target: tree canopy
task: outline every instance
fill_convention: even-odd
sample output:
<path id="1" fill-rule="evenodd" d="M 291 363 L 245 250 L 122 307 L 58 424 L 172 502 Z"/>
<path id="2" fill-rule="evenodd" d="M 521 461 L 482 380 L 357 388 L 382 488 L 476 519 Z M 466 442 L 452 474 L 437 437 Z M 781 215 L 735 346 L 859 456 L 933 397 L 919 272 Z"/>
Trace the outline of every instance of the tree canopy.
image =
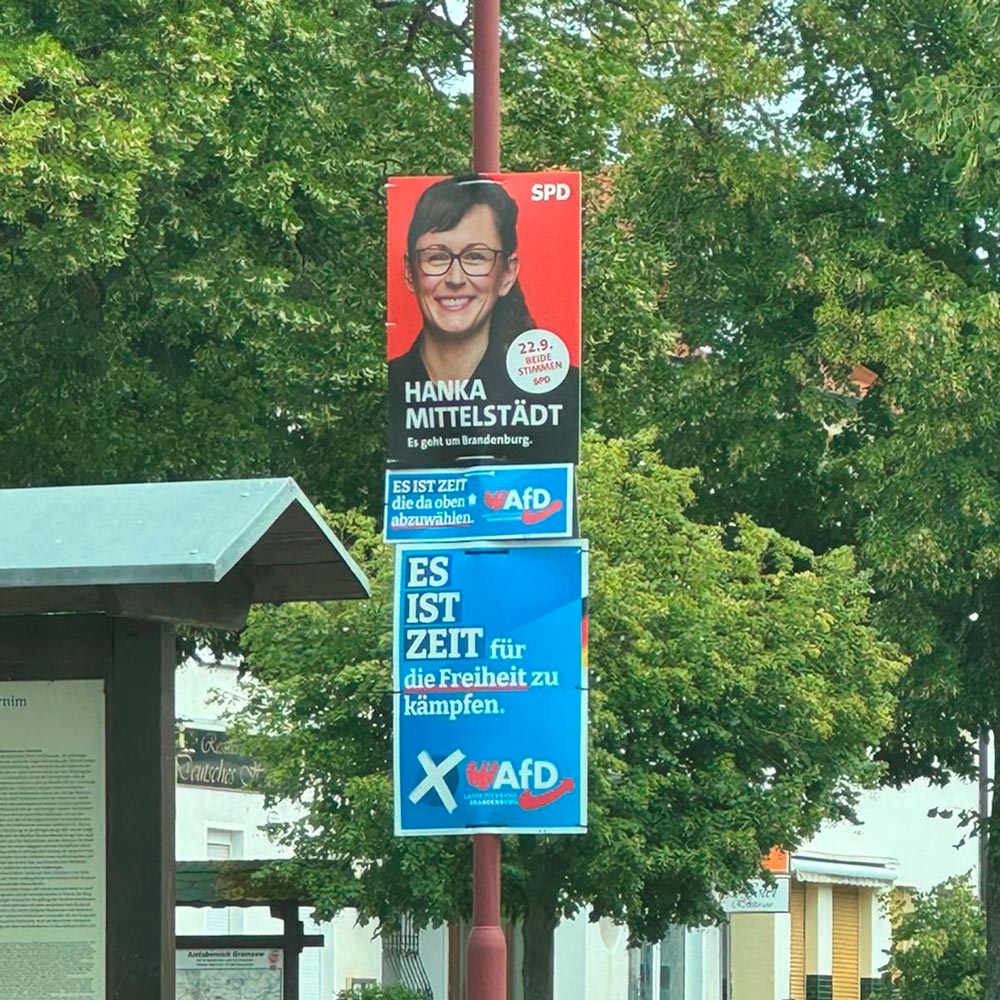
<path id="1" fill-rule="evenodd" d="M 690 68 L 676 60 L 657 77 L 663 95 L 662 116 L 629 152 L 621 191 L 641 238 L 670 246 L 675 264 L 660 310 L 690 350 L 669 388 L 648 406 L 670 461 L 699 465 L 710 488 L 700 494 L 697 516 L 712 521 L 740 509 L 818 550 L 854 544 L 877 589 L 879 625 L 914 657 L 900 685 L 896 725 L 879 750 L 894 783 L 925 773 L 939 782 L 977 768 L 975 734 L 1000 722 L 996 661 L 1000 486 L 997 438 L 998 329 L 996 143 L 1000 110 L 994 85 L 997 12 L 989 3 L 805 1 L 779 6 L 748 2 L 699 8 L 702 26 L 723 25 L 729 53 L 719 46 Z M 1000 886 L 989 888 L 990 950 L 987 997 L 1000 997 Z M 1000 869 L 1000 828 L 993 829 L 993 870 Z"/>
<path id="2" fill-rule="evenodd" d="M 468 67 L 470 26 L 448 3 L 292 0 L 208 0 L 192 5 L 159 0 L 30 3 L 0 0 L 0 330 L 7 355 L 0 389 L 5 483 L 19 485 L 291 473 L 317 498 L 335 507 L 379 508 L 384 449 L 384 183 L 390 173 L 449 173 L 469 168 L 469 96 L 461 77 Z M 624 52 L 581 36 L 574 3 L 534 4 L 512 0 L 505 5 L 505 32 L 518 40 L 505 57 L 507 168 L 566 166 L 596 170 L 612 155 L 613 132 L 629 118 L 644 84 Z M 595 196 L 589 201 L 599 241 L 591 287 L 620 275 L 621 300 L 595 296 L 594 359 L 609 377 L 591 384 L 604 422 L 619 416 L 632 382 L 653 391 L 638 359 L 663 359 L 664 340 L 651 289 L 662 283 L 663 251 L 624 238 Z M 629 351 L 620 353 L 603 330 L 635 331 Z M 623 38 L 617 14 L 592 27 Z"/>
<path id="3" fill-rule="evenodd" d="M 893 938 L 886 979 L 878 985 L 872 995 L 878 1000 L 979 1000 L 983 995 L 985 964 L 985 923 L 982 909 L 966 878 L 954 877 L 924 893 L 918 893 L 911 899 L 904 896 L 897 897 L 889 907 L 893 925 Z"/>
<path id="4" fill-rule="evenodd" d="M 987 613 L 996 591 L 1000 488 L 996 450 L 998 354 L 997 220 L 991 180 L 990 97 L 981 85 L 990 66 L 989 32 L 997 25 L 983 4 L 810 2 L 776 11 L 761 5 L 724 5 L 731 55 L 662 77 L 665 112 L 623 168 L 622 196 L 640 237 L 671 247 L 675 266 L 660 304 L 662 317 L 677 329 L 690 355 L 649 410 L 671 462 L 698 464 L 711 488 L 700 495 L 699 515 L 710 521 L 741 509 L 820 551 L 842 543 L 858 544 L 863 562 L 874 570 L 883 624 L 918 656 L 907 680 L 896 737 L 883 751 L 900 782 L 918 773 L 970 773 L 973 733 L 994 720 L 1000 701 L 982 696 L 995 626 Z M 855 377 L 859 363 L 870 369 L 863 387 Z"/>
<path id="5" fill-rule="evenodd" d="M 525 922 L 527 996 L 548 997 L 551 939 L 556 920 L 583 907 L 626 923 L 636 939 L 655 939 L 670 922 L 698 922 L 718 912 L 716 893 L 735 889 L 760 871 L 760 858 L 775 844 L 794 845 L 815 831 L 823 818 L 850 815 L 858 785 L 873 783 L 879 773 L 868 752 L 891 719 L 891 689 L 903 663 L 870 627 L 868 583 L 847 549 L 818 556 L 743 517 L 723 529 L 697 524 L 684 513 L 693 500 L 693 473 L 665 467 L 647 438 L 587 441 L 580 482 L 582 531 L 591 540 L 589 833 L 581 837 L 508 837 L 504 852 L 504 906 Z M 359 604 L 302 605 L 256 611 L 243 638 L 251 673 L 246 706 L 235 717 L 232 733 L 267 769 L 267 793 L 299 802 L 304 817 L 275 831 L 296 854 L 292 867 L 325 914 L 352 904 L 365 916 L 389 925 L 403 911 L 423 922 L 454 918 L 468 910 L 470 848 L 465 838 L 393 838 L 391 768 L 391 561 L 369 521 L 356 513 L 333 522 L 356 539 L 353 550 L 371 576 L 374 597 Z"/>

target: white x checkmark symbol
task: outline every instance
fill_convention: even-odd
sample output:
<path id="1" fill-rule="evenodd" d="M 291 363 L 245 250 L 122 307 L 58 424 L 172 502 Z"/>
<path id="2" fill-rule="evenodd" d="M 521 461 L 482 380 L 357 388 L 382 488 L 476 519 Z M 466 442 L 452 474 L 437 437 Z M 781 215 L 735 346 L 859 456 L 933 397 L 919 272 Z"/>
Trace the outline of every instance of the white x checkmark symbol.
<path id="1" fill-rule="evenodd" d="M 409 794 L 410 801 L 415 804 L 432 788 L 436 790 L 447 811 L 451 814 L 458 806 L 450 790 L 443 778 L 466 757 L 462 751 L 456 750 L 437 765 L 426 751 L 421 751 L 418 755 L 418 759 L 425 772 L 426 776 Z"/>

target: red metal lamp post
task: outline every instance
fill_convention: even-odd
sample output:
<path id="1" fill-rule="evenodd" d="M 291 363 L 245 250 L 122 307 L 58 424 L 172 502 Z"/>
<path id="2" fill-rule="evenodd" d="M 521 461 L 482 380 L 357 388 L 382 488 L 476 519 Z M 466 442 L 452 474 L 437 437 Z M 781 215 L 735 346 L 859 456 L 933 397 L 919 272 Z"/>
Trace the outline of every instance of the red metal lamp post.
<path id="1" fill-rule="evenodd" d="M 501 837 L 494 834 L 473 835 L 473 925 L 467 945 L 467 970 L 468 1000 L 506 1000 L 507 947 L 501 924 Z M 478 172 L 493 173 L 500 171 L 500 0 L 473 0 L 473 169 Z"/>

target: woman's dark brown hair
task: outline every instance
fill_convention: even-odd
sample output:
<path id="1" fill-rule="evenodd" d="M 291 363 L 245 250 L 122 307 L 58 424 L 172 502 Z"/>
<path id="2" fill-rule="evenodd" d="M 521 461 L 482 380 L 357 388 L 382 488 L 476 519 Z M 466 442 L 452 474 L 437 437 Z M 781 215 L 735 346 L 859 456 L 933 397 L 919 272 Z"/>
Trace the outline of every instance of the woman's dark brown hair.
<path id="1" fill-rule="evenodd" d="M 427 188 L 417 202 L 407 235 L 407 268 L 415 255 L 417 240 L 426 233 L 444 232 L 454 228 L 476 205 L 485 205 L 491 210 L 499 234 L 505 262 L 517 249 L 517 233 L 518 205 L 499 182 L 478 174 L 465 174 L 443 179 Z M 536 327 L 528 309 L 518 280 L 506 295 L 498 300 L 491 318 L 490 332 L 504 349 L 520 332 Z"/>

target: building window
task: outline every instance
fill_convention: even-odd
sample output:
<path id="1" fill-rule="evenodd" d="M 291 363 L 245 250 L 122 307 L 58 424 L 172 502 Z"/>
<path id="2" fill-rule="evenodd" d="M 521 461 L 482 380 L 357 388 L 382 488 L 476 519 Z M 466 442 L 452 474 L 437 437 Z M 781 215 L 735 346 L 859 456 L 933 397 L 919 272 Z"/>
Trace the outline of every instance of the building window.
<path id="1" fill-rule="evenodd" d="M 420 941 L 419 929 L 410 915 L 403 915 L 396 930 L 383 936 L 383 959 L 391 975 L 382 977 L 388 982 L 402 984 L 414 992 L 429 998 L 433 995 L 431 986 L 420 956 Z"/>
<path id="2" fill-rule="evenodd" d="M 859 959 L 860 925 L 859 917 L 860 905 L 859 891 L 856 887 L 834 885 L 832 895 L 832 1000 L 860 1000 L 860 966 Z"/>
<path id="3" fill-rule="evenodd" d="M 302 949 L 299 956 L 299 994 L 300 1000 L 320 1000 L 322 979 L 321 969 L 322 949 L 314 947 Z"/>
<path id="4" fill-rule="evenodd" d="M 628 1000 L 685 1000 L 685 966 L 684 961 L 686 929 L 679 926 L 671 926 L 659 943 L 646 944 L 628 951 Z"/>
<path id="5" fill-rule="evenodd" d="M 684 983 L 685 975 L 684 954 L 686 933 L 683 927 L 671 926 L 659 944 L 659 969 L 658 1000 L 684 1000 Z"/>
<path id="6" fill-rule="evenodd" d="M 209 861 L 222 861 L 239 859 L 242 855 L 243 837 L 242 831 L 229 829 L 209 828 L 207 832 L 206 854 Z M 243 933 L 243 919 L 242 910 L 237 907 L 211 907 L 206 912 L 206 933 L 223 935 Z"/>
<path id="7" fill-rule="evenodd" d="M 628 1000 L 653 1000 L 652 986 L 653 970 L 653 945 L 644 944 L 637 948 L 631 948 L 628 952 Z"/>

